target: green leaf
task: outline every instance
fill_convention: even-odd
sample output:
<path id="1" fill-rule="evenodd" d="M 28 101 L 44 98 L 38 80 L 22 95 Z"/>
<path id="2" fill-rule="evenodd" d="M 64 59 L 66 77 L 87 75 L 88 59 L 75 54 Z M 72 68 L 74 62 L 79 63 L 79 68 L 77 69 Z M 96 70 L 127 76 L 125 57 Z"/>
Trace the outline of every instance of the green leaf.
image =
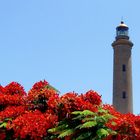
<path id="1" fill-rule="evenodd" d="M 108 131 L 102 128 L 98 130 L 97 129 L 97 134 L 99 137 L 100 138 L 105 137 L 109 135 Z"/>
<path id="2" fill-rule="evenodd" d="M 83 111 L 76 111 L 72 112 L 72 114 L 77 115 L 90 116 L 95 115 L 97 114 L 89 110 L 85 110 Z"/>
<path id="3" fill-rule="evenodd" d="M 7 122 L 5 122 L 1 124 L 0 127 L 0 128 L 4 128 L 2 127 L 6 128 Z"/>
<path id="4" fill-rule="evenodd" d="M 54 128 L 49 129 L 48 131 L 49 133 L 53 133 L 62 131 L 68 127 L 68 125 L 64 124 L 59 126 L 58 126 Z"/>
<path id="5" fill-rule="evenodd" d="M 97 116 L 99 117 L 95 117 L 95 121 L 96 120 L 98 124 L 103 124 L 107 122 L 109 120 L 107 119 L 103 116 Z"/>
<path id="6" fill-rule="evenodd" d="M 82 133 L 81 135 L 76 138 L 76 140 L 84 140 L 89 138 L 92 134 L 92 132 L 85 132 L 87 133 Z"/>
<path id="7" fill-rule="evenodd" d="M 100 113 L 108 113 L 108 110 L 105 110 L 101 108 L 97 111 Z"/>
<path id="8" fill-rule="evenodd" d="M 3 120 L 8 121 L 12 121 L 12 118 L 6 118 Z"/>
<path id="9" fill-rule="evenodd" d="M 108 133 L 112 135 L 117 135 L 117 132 L 113 130 L 109 129 L 107 129 Z"/>
<path id="10" fill-rule="evenodd" d="M 57 128 L 52 128 L 48 130 L 49 133 L 53 133 L 57 131 Z"/>
<path id="11" fill-rule="evenodd" d="M 58 138 L 64 138 L 64 137 L 72 135 L 75 131 L 73 130 L 75 129 L 70 129 L 66 130 L 59 135 Z"/>
<path id="12" fill-rule="evenodd" d="M 75 115 L 79 115 L 83 112 L 81 111 L 75 111 L 71 113 Z"/>
<path id="13" fill-rule="evenodd" d="M 97 125 L 97 122 L 95 121 L 88 121 L 90 122 L 86 122 L 80 126 L 80 129 L 85 128 L 89 128 L 93 127 Z"/>
<path id="14" fill-rule="evenodd" d="M 113 118 L 113 116 L 109 114 L 106 114 L 102 116 L 108 120 Z"/>
<path id="15" fill-rule="evenodd" d="M 74 120 L 82 120 L 83 118 L 83 116 L 81 115 L 79 115 L 71 119 Z"/>
<path id="16" fill-rule="evenodd" d="M 88 110 L 84 110 L 81 114 L 85 116 L 91 116 L 97 114 L 93 112 Z"/>
<path id="17" fill-rule="evenodd" d="M 115 122 L 111 122 L 111 125 L 115 126 L 117 123 Z"/>
<path id="18" fill-rule="evenodd" d="M 82 119 L 83 122 L 90 121 L 94 121 L 96 119 L 92 117 L 88 117 L 90 118 L 86 118 Z"/>
<path id="19" fill-rule="evenodd" d="M 55 88 L 54 87 L 50 85 L 46 85 L 45 88 L 49 89 L 53 89 L 54 90 L 58 93 L 60 93 L 60 91 Z"/>

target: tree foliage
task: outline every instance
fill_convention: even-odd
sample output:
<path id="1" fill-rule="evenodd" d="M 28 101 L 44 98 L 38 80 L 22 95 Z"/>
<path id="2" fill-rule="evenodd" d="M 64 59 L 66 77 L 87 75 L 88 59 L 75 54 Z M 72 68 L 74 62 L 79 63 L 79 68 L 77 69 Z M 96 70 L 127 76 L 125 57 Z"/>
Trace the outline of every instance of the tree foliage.
<path id="1" fill-rule="evenodd" d="M 114 117 L 107 112 L 107 111 L 100 108 L 99 109 L 97 112 L 93 112 L 88 110 L 80 111 L 75 111 L 71 113 L 72 115 L 72 117 L 70 118 L 66 118 L 60 122 L 59 123 L 57 127 L 47 130 L 51 133 L 52 133 L 59 138 L 64 138 L 69 136 L 70 139 L 75 140 L 86 140 L 84 139 L 91 140 L 100 140 L 110 135 L 116 135 L 117 133 L 110 128 L 107 127 L 106 124 L 109 120 L 113 118 Z"/>
<path id="2" fill-rule="evenodd" d="M 103 104 L 100 96 L 96 91 L 91 90 L 83 94 L 78 94 L 74 92 L 67 93 L 60 96 L 58 90 L 51 86 L 46 80 L 35 83 L 28 93 L 25 92 L 23 87 L 19 83 L 13 82 L 4 87 L 0 85 L 0 139 L 3 140 L 48 140 L 52 139 L 57 140 L 111 140 L 140 140 L 140 117 L 133 114 L 122 114 L 116 111 L 112 106 Z"/>

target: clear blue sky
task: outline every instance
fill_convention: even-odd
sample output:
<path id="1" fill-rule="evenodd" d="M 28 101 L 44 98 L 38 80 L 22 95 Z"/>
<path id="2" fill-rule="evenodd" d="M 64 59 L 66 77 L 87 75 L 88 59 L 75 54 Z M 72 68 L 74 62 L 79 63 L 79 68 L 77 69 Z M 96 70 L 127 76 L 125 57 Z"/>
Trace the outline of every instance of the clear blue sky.
<path id="1" fill-rule="evenodd" d="M 139 6 L 140 2 L 139 0 L 118 0 L 116 1 L 110 0 L 35 0 L 4 0 L 0 2 L 0 76 L 0 83 L 4 86 L 12 81 L 16 81 L 20 83 L 24 86 L 27 92 L 35 82 L 45 79 L 52 85 L 58 89 L 62 94 L 71 91 L 82 93 L 91 89 L 99 92 L 102 97 L 104 103 L 112 104 L 112 92 L 113 70 L 113 51 L 111 44 L 115 38 L 115 28 L 120 22 L 122 15 L 125 22 L 130 28 L 130 37 L 134 44 L 133 51 L 133 84 L 134 106 L 134 113 L 140 113 L 139 105 L 140 105 L 140 49 L 140 20 L 139 16 L 140 10 Z"/>

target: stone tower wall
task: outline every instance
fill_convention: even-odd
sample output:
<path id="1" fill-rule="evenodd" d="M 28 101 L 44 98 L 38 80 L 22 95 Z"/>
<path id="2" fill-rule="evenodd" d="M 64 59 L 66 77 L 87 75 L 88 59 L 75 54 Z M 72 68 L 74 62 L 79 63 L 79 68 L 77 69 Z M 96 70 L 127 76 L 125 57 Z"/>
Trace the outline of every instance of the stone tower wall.
<path id="1" fill-rule="evenodd" d="M 131 50 L 133 45 L 132 42 L 127 39 L 119 39 L 115 41 L 114 41 L 112 45 L 114 50 L 114 58 L 113 83 L 113 105 L 119 112 L 124 113 L 133 112 L 133 105 L 132 88 L 132 73 L 131 56 Z"/>

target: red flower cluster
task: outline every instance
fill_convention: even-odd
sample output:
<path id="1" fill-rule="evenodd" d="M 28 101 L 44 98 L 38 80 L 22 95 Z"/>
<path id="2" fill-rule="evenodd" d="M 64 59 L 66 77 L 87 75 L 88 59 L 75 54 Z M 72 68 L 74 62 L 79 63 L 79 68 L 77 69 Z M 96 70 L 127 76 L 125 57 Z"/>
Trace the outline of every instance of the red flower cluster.
<path id="1" fill-rule="evenodd" d="M 24 98 L 22 96 L 18 95 L 10 95 L 0 94 L 0 105 L 6 106 L 13 105 L 19 105 L 24 104 Z"/>
<path id="2" fill-rule="evenodd" d="M 0 138 L 1 140 L 6 139 L 8 133 L 10 133 L 8 129 L 5 128 L 5 124 L 6 124 L 11 121 L 18 117 L 25 112 L 25 99 L 26 93 L 23 88 L 20 84 L 15 82 L 11 82 L 11 83 L 4 87 L 0 86 L 0 125 L 1 123 L 0 132 Z M 12 136 L 10 136 L 11 138 L 12 140 Z"/>
<path id="3" fill-rule="evenodd" d="M 50 84 L 48 82 L 44 80 L 45 81 L 40 81 L 34 84 L 31 90 L 30 91 L 30 92 L 39 91 L 41 90 L 48 85 Z"/>
<path id="4" fill-rule="evenodd" d="M 3 121 L 5 121 L 3 120 L 9 118 L 13 119 L 22 114 L 25 112 L 25 107 L 23 106 L 9 106 L 5 108 L 3 112 L 2 110 L 0 113 L 0 122 Z"/>
<path id="5" fill-rule="evenodd" d="M 57 101 L 59 97 L 58 93 L 52 88 L 50 87 L 52 86 L 49 86 L 48 82 L 44 81 L 39 81 L 41 82 L 36 83 L 33 87 L 29 92 L 27 97 L 26 98 L 27 105 L 28 105 L 30 109 L 34 110 L 37 109 L 44 112 L 47 110 L 50 110 L 55 111 L 55 107 L 57 106 Z"/>
<path id="6" fill-rule="evenodd" d="M 97 105 L 98 106 L 102 103 L 101 98 L 101 96 L 95 91 L 91 90 L 87 92 L 83 95 L 81 95 L 84 100 L 91 103 L 93 105 Z"/>
<path id="7" fill-rule="evenodd" d="M 106 140 L 110 140 L 114 137 L 117 139 L 115 140 L 120 140 L 124 139 L 128 140 L 132 140 L 137 139 L 135 140 L 140 140 L 140 116 L 136 116 L 133 114 L 127 113 L 129 114 L 121 114 L 121 113 L 116 111 L 113 107 L 113 106 L 108 105 L 104 105 L 104 109 L 108 110 L 114 117 L 112 120 L 112 121 L 108 122 L 107 125 L 110 128 L 116 131 L 117 133 L 118 131 L 118 135 L 114 136 L 108 136 L 110 137 L 106 138 Z M 114 123 L 109 123 L 113 121 Z"/>
<path id="8" fill-rule="evenodd" d="M 9 95 L 20 95 L 21 96 L 26 95 L 26 91 L 25 93 L 24 89 L 19 83 L 15 82 L 11 82 L 11 83 L 7 85 L 4 89 L 4 94 Z"/>
<path id="9" fill-rule="evenodd" d="M 5 132 L 2 130 L 0 130 L 0 136 L 1 140 L 5 140 L 6 136 Z"/>
<path id="10" fill-rule="evenodd" d="M 24 101 L 24 97 L 26 94 L 26 93 L 23 88 L 20 84 L 15 82 L 11 82 L 11 83 L 4 87 L 0 86 L 0 106 L 4 106 L 1 108 L 0 109 L 0 110 L 7 106 L 14 105 L 20 105 L 22 104 L 23 106 Z"/>
<path id="11" fill-rule="evenodd" d="M 85 94 L 79 95 L 75 93 L 70 93 L 64 94 L 64 95 L 60 97 L 59 104 L 59 109 L 60 119 L 65 117 L 71 114 L 71 112 L 78 110 L 92 110 L 90 111 L 96 112 L 98 110 L 98 106 L 96 106 L 101 104 L 101 98 L 96 92 L 92 91 L 89 91 Z"/>
<path id="12" fill-rule="evenodd" d="M 0 85 L 0 94 L 3 94 L 5 91 L 4 87 Z"/>
<path id="13" fill-rule="evenodd" d="M 44 137 L 47 136 L 47 132 L 46 130 L 54 126 L 54 125 L 57 121 L 57 116 L 54 116 L 50 114 L 45 114 L 45 115 L 40 112 L 40 111 L 37 110 L 32 112 L 27 112 L 24 114 L 18 117 L 14 120 L 11 122 L 13 123 L 8 126 L 12 128 L 13 128 L 14 132 L 15 132 L 14 137 L 16 138 L 20 136 L 20 138 L 25 139 L 26 137 L 26 139 L 30 138 L 31 139 L 37 140 L 41 139 L 40 140 Z"/>

